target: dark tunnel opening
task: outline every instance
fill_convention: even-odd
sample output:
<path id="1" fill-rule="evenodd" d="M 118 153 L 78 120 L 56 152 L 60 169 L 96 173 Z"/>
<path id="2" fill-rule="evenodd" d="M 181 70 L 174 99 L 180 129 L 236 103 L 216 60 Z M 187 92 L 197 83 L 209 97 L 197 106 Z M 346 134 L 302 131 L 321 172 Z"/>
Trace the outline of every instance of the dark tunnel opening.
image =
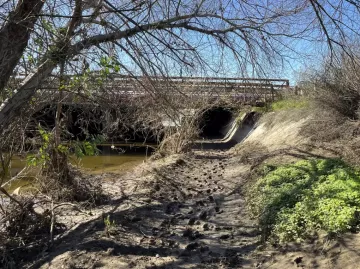
<path id="1" fill-rule="evenodd" d="M 233 113 L 231 109 L 226 108 L 222 107 L 215 107 L 209 109 L 203 113 L 201 117 L 199 122 L 200 132 L 200 137 L 206 139 L 219 139 L 224 138 L 228 129 L 229 124 L 230 124 L 233 117 Z"/>

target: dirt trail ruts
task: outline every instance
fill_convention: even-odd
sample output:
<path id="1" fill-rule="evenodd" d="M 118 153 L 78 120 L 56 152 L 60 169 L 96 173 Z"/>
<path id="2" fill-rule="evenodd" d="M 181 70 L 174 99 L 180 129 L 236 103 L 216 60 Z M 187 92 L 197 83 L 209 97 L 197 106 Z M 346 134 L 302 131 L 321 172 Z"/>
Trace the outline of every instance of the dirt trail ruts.
<path id="1" fill-rule="evenodd" d="M 208 151 L 174 158 L 169 162 L 159 166 L 153 165 L 149 172 L 135 173 L 124 178 L 115 179 L 106 185 L 113 194 L 112 210 L 107 210 L 113 225 L 106 231 L 103 217 L 88 217 L 88 219 L 76 220 L 79 224 L 59 241 L 50 253 L 44 253 L 42 258 L 32 265 L 32 268 L 222 268 L 254 268 L 257 263 L 250 254 L 258 245 L 258 232 L 253 221 L 249 219 L 242 190 L 248 168 L 233 161 L 226 152 Z M 76 219 L 64 211 L 58 219 Z M 93 210 L 92 214 L 100 213 Z"/>

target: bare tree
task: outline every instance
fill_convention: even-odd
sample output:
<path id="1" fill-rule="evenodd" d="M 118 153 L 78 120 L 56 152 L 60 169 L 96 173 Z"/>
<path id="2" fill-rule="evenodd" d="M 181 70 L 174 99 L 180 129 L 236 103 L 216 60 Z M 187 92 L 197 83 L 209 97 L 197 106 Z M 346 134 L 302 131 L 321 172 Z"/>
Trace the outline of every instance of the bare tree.
<path id="1" fill-rule="evenodd" d="M 218 72 L 222 63 L 231 56 L 237 63 L 241 73 L 265 74 L 267 64 L 280 63 L 297 52 L 296 46 L 292 46 L 294 41 L 301 39 L 305 42 L 324 40 L 333 53 L 338 48 L 351 54 L 347 43 L 348 39 L 358 35 L 355 22 L 350 16 L 359 13 L 359 6 L 356 1 L 306 0 L 293 2 L 283 1 L 220 1 L 200 0 L 195 1 L 175 0 L 131 1 L 112 1 L 108 0 L 98 1 L 69 1 L 48 0 L 40 13 L 43 1 L 19 1 L 18 7 L 28 3 L 39 4 L 31 11 L 34 16 L 26 17 L 32 25 L 40 18 L 34 28 L 33 36 L 24 54 L 37 58 L 31 63 L 25 59 L 25 64 L 17 66 L 21 73 L 30 66 L 30 71 L 17 89 L 9 94 L 9 98 L 0 106 L 0 125 L 7 125 L 33 95 L 41 82 L 53 72 L 58 71 L 59 64 L 66 62 L 66 72 L 81 72 L 85 66 L 91 69 L 97 69 L 104 54 L 116 60 L 122 73 L 164 76 L 181 72 Z M 14 70 L 14 63 L 3 69 L 2 84 L 6 84 Z M 12 62 L 19 62 L 20 48 L 16 54 Z M 83 59 L 83 64 L 74 61 L 80 54 Z M 12 18 L 13 12 L 4 13 L 3 17 Z M 4 85 L 0 85 L 0 94 L 6 94 Z M 2 26 L 1 32 L 8 28 L 10 21 Z M 27 36 L 32 27 L 26 27 Z M 2 48 L 0 55 L 6 55 Z M 152 95 L 158 94 L 152 90 Z"/>

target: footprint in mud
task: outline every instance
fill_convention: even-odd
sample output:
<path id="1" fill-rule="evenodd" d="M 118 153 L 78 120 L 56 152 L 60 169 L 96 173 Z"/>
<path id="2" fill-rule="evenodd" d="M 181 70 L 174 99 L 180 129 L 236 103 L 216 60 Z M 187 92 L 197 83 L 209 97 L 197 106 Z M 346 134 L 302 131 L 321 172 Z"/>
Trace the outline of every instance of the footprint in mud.
<path id="1" fill-rule="evenodd" d="M 198 231 L 193 231 L 193 230 L 189 228 L 187 229 L 183 232 L 182 236 L 187 238 L 192 241 L 203 237 L 204 235 L 202 234 Z"/>
<path id="2" fill-rule="evenodd" d="M 168 204 L 167 205 L 165 209 L 165 213 L 168 214 L 173 214 L 177 213 L 180 209 L 182 205 L 181 203 L 177 202 L 171 202 Z"/>

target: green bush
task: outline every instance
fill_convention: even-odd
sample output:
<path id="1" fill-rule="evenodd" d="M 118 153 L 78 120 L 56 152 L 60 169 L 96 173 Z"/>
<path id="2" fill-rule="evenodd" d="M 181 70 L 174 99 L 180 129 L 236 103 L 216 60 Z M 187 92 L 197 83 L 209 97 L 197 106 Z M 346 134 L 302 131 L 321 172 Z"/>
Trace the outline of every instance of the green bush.
<path id="1" fill-rule="evenodd" d="M 271 239 L 282 242 L 295 240 L 300 241 L 315 234 L 319 229 L 331 234 L 338 234 L 356 228 L 360 219 L 358 215 L 360 208 L 360 175 L 359 171 L 347 165 L 343 161 L 336 159 L 302 160 L 294 164 L 277 167 L 265 167 L 262 171 L 266 174 L 252 187 L 249 193 L 249 204 L 252 213 L 258 220 L 264 239 Z"/>

